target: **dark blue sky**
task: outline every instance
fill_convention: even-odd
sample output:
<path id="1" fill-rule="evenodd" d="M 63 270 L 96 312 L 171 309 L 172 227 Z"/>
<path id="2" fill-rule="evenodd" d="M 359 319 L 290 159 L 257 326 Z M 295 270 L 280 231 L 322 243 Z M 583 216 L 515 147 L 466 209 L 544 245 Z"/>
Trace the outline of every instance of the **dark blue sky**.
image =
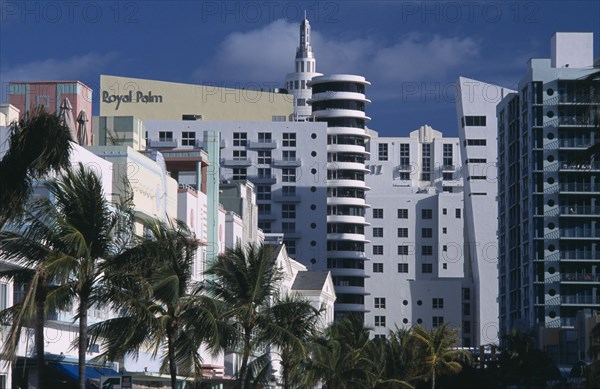
<path id="1" fill-rule="evenodd" d="M 550 37 L 557 31 L 589 31 L 595 33 L 595 57 L 600 56 L 600 2 L 596 1 L 345 1 L 293 2 L 263 1 L 49 1 L 29 1 L 23 2 L 0 0 L 0 82 L 2 86 L 2 101 L 6 100 L 6 83 L 13 80 L 78 79 L 93 87 L 97 93 L 100 73 L 190 83 L 200 83 L 239 87 L 269 87 L 283 82 L 286 73 L 292 70 L 299 24 L 305 10 L 313 28 L 313 46 L 317 60 L 317 70 L 323 73 L 353 73 L 363 75 L 374 84 L 367 92 L 373 102 L 367 112 L 373 119 L 369 126 L 384 135 L 401 136 L 425 123 L 449 135 L 457 134 L 454 102 L 455 90 L 453 83 L 460 75 L 513 88 L 525 71 L 526 61 L 531 57 L 550 57 Z"/>

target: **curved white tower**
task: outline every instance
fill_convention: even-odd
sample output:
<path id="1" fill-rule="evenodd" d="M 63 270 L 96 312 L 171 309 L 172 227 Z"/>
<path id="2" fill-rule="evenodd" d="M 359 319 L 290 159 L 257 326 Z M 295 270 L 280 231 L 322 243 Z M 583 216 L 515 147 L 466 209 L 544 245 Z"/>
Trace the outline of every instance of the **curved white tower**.
<path id="1" fill-rule="evenodd" d="M 308 119 L 311 114 L 311 108 L 307 101 L 311 98 L 312 92 L 308 83 L 312 78 L 321 74 L 316 72 L 316 62 L 310 42 L 311 29 L 309 21 L 305 18 L 300 26 L 300 44 L 296 51 L 295 64 L 295 72 L 287 74 L 285 80 L 285 87 L 294 97 L 294 121 L 303 121 Z"/>
<path id="2" fill-rule="evenodd" d="M 370 189 L 365 185 L 365 157 L 369 154 L 364 147 L 369 137 L 364 124 L 371 119 L 365 115 L 365 105 L 371 102 L 364 96 L 365 86 L 371 85 L 364 77 L 352 75 L 316 76 L 311 82 L 312 94 L 311 103 L 314 121 L 328 122 L 327 134 L 328 138 L 327 155 L 328 160 L 327 171 L 328 196 L 327 201 L 327 220 L 328 268 L 332 273 L 337 295 L 335 309 L 337 317 L 350 312 L 364 313 L 365 279 L 364 263 L 367 259 L 364 248 L 366 241 L 364 228 L 368 225 L 365 218 L 365 211 L 368 206 L 365 200 L 365 192 Z"/>

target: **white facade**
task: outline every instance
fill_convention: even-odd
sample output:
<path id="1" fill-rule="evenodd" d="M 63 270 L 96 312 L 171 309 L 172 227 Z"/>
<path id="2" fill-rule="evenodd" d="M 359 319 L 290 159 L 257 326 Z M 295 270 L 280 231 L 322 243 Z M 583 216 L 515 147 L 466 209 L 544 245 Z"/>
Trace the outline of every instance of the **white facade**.
<path id="1" fill-rule="evenodd" d="M 325 156 L 327 152 L 326 139 L 326 127 L 325 123 L 303 122 L 218 122 L 196 121 L 144 121 L 150 145 L 161 145 L 183 150 L 195 148 L 202 145 L 198 137 L 204 130 L 218 131 L 221 135 L 221 162 L 220 177 L 223 182 L 247 180 L 254 184 L 258 208 L 258 226 L 264 233 L 283 232 L 287 249 L 290 254 L 309 267 L 319 269 L 326 269 L 326 207 L 327 201 Z M 180 183 L 196 186 L 195 177 L 180 176 Z"/>
<path id="2" fill-rule="evenodd" d="M 498 321 L 498 267 L 497 212 L 497 136 L 496 105 L 508 94 L 514 91 L 494 85 L 471 79 L 460 77 L 457 83 L 458 97 L 456 105 L 460 144 L 462 174 L 464 181 L 465 238 L 464 255 L 472 272 L 474 285 L 473 302 L 473 311 L 477 313 L 473 321 L 473 344 L 497 344 L 500 329 Z"/>
<path id="3" fill-rule="evenodd" d="M 431 328 L 445 322 L 461 329 L 463 346 L 473 345 L 473 323 L 475 314 L 470 272 L 464 258 L 464 243 L 463 182 L 460 172 L 460 150 L 457 138 L 444 138 L 441 133 L 426 125 L 410 133 L 408 137 L 379 137 L 372 131 L 368 146 L 371 153 L 367 167 L 369 171 L 365 182 L 371 189 L 368 195 L 369 209 L 366 219 L 369 224 L 366 248 L 370 261 L 365 264 L 365 289 L 369 293 L 365 300 L 365 324 L 374 328 L 374 336 L 384 336 L 392 329 L 418 324 Z"/>

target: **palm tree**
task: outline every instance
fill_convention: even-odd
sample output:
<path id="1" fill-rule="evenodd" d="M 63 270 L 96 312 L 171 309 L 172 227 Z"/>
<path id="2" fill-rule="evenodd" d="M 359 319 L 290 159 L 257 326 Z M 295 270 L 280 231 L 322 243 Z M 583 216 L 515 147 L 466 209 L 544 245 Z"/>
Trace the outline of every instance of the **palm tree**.
<path id="1" fill-rule="evenodd" d="M 374 387 L 381 374 L 382 360 L 377 360 L 377 356 L 381 356 L 377 344 L 369 340 L 369 329 L 365 327 L 361 315 L 348 315 L 341 320 L 333 323 L 325 330 L 324 334 L 316 337 L 310 346 L 310 359 L 305 362 L 305 385 L 314 386 L 318 381 L 322 381 L 328 388 L 337 388 L 341 389 Z"/>
<path id="2" fill-rule="evenodd" d="M 282 302 L 277 300 L 282 276 L 280 271 L 275 265 L 275 249 L 268 245 L 256 245 L 251 243 L 244 247 L 238 244 L 235 248 L 229 248 L 212 263 L 208 267 L 205 273 L 206 279 L 204 287 L 210 297 L 220 300 L 225 304 L 227 312 L 226 316 L 236 334 L 236 346 L 241 356 L 241 365 L 238 373 L 237 388 L 244 389 L 248 384 L 251 358 L 261 357 L 257 361 L 261 361 L 266 358 L 266 354 L 258 355 L 258 351 L 270 343 L 285 339 L 287 344 L 295 343 L 297 348 L 302 341 L 288 329 L 271 320 L 274 316 L 274 312 L 279 310 L 292 312 L 297 308 L 297 302 Z"/>
<path id="3" fill-rule="evenodd" d="M 25 214 L 18 230 L 2 232 L 3 250 L 9 253 L 9 257 L 36 272 L 38 282 L 29 283 L 27 295 L 34 295 L 38 313 L 36 317 L 36 328 L 43 328 L 43 299 L 50 301 L 52 306 L 65 309 L 73 302 L 77 302 L 77 313 L 75 318 L 79 320 L 78 350 L 79 356 L 79 388 L 85 389 L 85 357 L 88 345 L 87 338 L 87 324 L 88 310 L 94 303 L 101 302 L 103 290 L 101 286 L 105 278 L 103 268 L 106 261 L 121 251 L 126 243 L 126 231 L 131 229 L 126 220 L 131 220 L 126 209 L 111 209 L 104 195 L 100 179 L 93 172 L 80 164 L 77 170 L 68 170 L 57 179 L 46 184 L 50 194 L 49 198 L 38 199 Z M 50 291 L 45 285 L 50 281 L 56 286 Z"/>
<path id="4" fill-rule="evenodd" d="M 201 376 L 201 362 L 198 350 L 203 342 L 208 343 L 208 349 L 217 352 L 224 344 L 222 334 L 226 333 L 227 326 L 218 317 L 219 302 L 200 296 L 200 289 L 193 277 L 193 263 L 199 242 L 182 222 L 167 223 L 157 220 L 151 220 L 146 225 L 147 233 L 135 246 L 115 257 L 106 269 L 107 273 L 115 274 L 116 278 L 109 278 L 110 290 L 106 295 L 110 300 L 109 304 L 118 312 L 120 316 L 90 326 L 89 332 L 93 341 L 99 338 L 106 340 L 106 351 L 100 356 L 112 361 L 127 354 L 137 356 L 141 348 L 151 349 L 154 357 L 160 352 L 163 357 L 161 370 L 168 370 L 171 378 L 171 388 L 177 388 L 177 376 L 179 372 Z"/>
<path id="5" fill-rule="evenodd" d="M 384 349 L 382 353 L 385 355 L 385 373 L 384 378 L 381 382 L 381 387 L 404 388 L 412 388 L 408 381 L 419 375 L 419 369 L 416 338 L 412 336 L 411 329 L 396 328 L 396 330 L 390 332 L 383 344 Z"/>
<path id="6" fill-rule="evenodd" d="M 50 114 L 39 108 L 30 115 L 12 126 L 9 141 L 9 149 L 0 162 L 0 230 L 8 220 L 20 214 L 32 191 L 33 180 L 45 177 L 52 172 L 57 172 L 70 166 L 71 137 L 70 131 L 60 120 L 58 116 Z"/>
<path id="7" fill-rule="evenodd" d="M 422 377 L 426 380 L 431 380 L 431 388 L 435 389 L 436 377 L 447 374 L 457 374 L 462 368 L 461 362 L 470 361 L 471 357 L 469 353 L 463 350 L 455 349 L 454 346 L 458 341 L 458 328 L 450 329 L 447 322 L 443 324 L 429 331 L 419 325 L 413 328 L 412 336 L 414 336 L 417 341 L 423 361 L 423 367 L 425 371 Z"/>
<path id="8" fill-rule="evenodd" d="M 272 344 L 278 348 L 281 361 L 283 388 L 289 389 L 293 383 L 297 383 L 299 374 L 303 374 L 298 369 L 304 359 L 308 356 L 307 351 L 306 344 L 317 332 L 317 324 L 322 310 L 315 309 L 309 301 L 294 295 L 287 295 L 282 298 L 277 298 L 273 308 L 271 311 L 272 316 L 271 321 L 279 328 L 286 328 L 287 332 L 278 331 L 272 339 Z M 276 335 L 283 335 L 280 339 Z"/>

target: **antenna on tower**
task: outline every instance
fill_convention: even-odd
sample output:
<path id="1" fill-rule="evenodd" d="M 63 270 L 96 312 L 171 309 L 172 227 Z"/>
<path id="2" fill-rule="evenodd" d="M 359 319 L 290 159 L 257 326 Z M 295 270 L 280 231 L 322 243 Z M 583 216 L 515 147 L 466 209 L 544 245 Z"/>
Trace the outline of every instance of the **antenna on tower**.
<path id="1" fill-rule="evenodd" d="M 307 19 L 306 12 L 306 8 L 304 11 L 304 19 L 306 20 Z"/>

